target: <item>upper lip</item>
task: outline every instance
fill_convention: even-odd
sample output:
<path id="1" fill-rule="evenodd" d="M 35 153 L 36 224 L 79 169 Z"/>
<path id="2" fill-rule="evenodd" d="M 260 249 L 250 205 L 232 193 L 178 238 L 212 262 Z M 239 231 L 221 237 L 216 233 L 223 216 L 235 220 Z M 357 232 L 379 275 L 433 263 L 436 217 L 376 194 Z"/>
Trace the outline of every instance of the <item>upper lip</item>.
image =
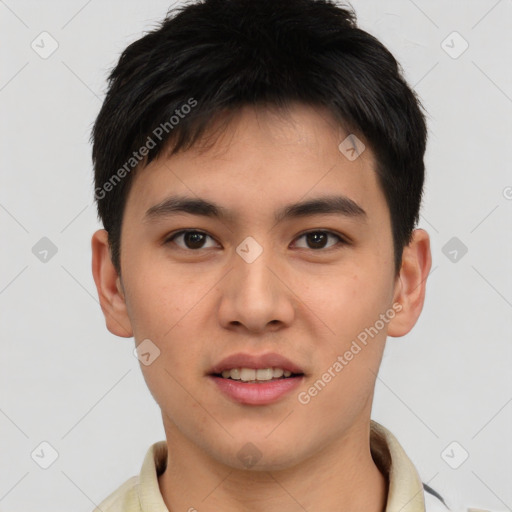
<path id="1" fill-rule="evenodd" d="M 304 372 L 301 368 L 282 355 L 275 353 L 254 354 L 242 353 L 235 353 L 223 359 L 212 367 L 209 373 L 212 374 L 219 374 L 224 370 L 229 370 L 235 368 L 245 368 L 260 369 L 274 367 L 289 371 L 296 374 L 303 374 Z"/>

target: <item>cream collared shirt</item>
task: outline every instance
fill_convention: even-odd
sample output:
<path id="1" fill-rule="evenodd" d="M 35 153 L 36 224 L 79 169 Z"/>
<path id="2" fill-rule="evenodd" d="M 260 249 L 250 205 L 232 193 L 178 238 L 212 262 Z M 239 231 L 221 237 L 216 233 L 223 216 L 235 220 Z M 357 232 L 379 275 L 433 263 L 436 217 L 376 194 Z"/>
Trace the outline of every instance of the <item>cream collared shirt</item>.
<path id="1" fill-rule="evenodd" d="M 422 482 L 415 468 L 396 438 L 383 426 L 372 420 L 370 431 L 370 446 L 373 458 L 380 470 L 387 478 L 389 482 L 386 512 L 448 512 L 447 507 L 437 498 L 431 494 L 424 491 Z M 167 446 L 165 441 L 160 441 L 153 444 L 148 450 L 144 460 L 140 474 L 129 479 L 98 506 L 93 512 L 169 512 L 164 502 L 159 488 L 158 477 L 165 469 L 167 453 Z"/>

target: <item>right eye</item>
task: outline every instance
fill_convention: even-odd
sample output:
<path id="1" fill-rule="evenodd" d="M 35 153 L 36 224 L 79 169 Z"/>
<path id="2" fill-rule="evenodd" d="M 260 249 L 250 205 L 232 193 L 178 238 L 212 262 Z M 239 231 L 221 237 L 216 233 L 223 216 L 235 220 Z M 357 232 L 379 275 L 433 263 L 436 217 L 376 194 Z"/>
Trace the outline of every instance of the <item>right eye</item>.
<path id="1" fill-rule="evenodd" d="M 209 235 L 201 231 L 195 230 L 182 230 L 175 233 L 166 239 L 164 243 L 166 245 L 172 242 L 176 244 L 180 249 L 192 251 L 205 248 L 204 245 L 204 241 L 208 238 L 214 239 Z M 181 244 L 177 242 L 181 240 Z"/>

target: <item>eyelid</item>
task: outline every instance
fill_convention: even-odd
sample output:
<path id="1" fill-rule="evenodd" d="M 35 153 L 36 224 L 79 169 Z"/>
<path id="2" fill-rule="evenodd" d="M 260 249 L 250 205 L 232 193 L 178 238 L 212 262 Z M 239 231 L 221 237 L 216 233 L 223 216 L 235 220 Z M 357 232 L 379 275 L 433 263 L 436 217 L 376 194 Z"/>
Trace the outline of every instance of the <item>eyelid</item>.
<path id="1" fill-rule="evenodd" d="M 189 233 L 198 233 L 206 236 L 210 238 L 220 245 L 214 237 L 208 233 L 199 229 L 189 228 L 187 229 L 182 229 L 169 234 L 163 240 L 162 244 L 165 245 L 174 241 L 174 239 L 181 235 Z M 180 249 L 191 252 L 197 252 L 203 248 L 194 250 L 192 249 L 184 248 L 177 246 Z"/>
<path id="2" fill-rule="evenodd" d="M 317 228 L 315 229 L 309 229 L 298 234 L 296 238 L 297 238 L 304 235 L 312 233 L 322 233 L 331 234 L 336 236 L 343 240 L 347 243 L 351 242 L 350 241 L 349 237 L 335 230 L 324 228 Z"/>
<path id="3" fill-rule="evenodd" d="M 299 248 L 309 250 L 318 253 L 322 252 L 326 252 L 330 250 L 339 248 L 339 247 L 344 245 L 348 245 L 352 242 L 347 237 L 335 231 L 327 229 L 311 229 L 297 235 L 294 240 L 299 239 L 306 235 L 313 233 L 320 233 L 333 236 L 338 238 L 338 242 L 330 247 L 317 249 Z"/>

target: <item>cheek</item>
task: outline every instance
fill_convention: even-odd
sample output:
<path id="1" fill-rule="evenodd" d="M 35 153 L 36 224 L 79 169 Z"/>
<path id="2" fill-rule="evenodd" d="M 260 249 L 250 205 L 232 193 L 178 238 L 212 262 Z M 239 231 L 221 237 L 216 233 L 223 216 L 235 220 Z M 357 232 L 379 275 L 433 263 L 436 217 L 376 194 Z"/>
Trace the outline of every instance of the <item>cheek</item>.
<path id="1" fill-rule="evenodd" d="M 130 289 L 131 295 L 130 311 L 135 339 L 139 343 L 148 338 L 157 347 L 159 354 L 152 364 L 145 366 L 141 360 L 140 367 L 147 385 L 156 402 L 172 417 L 179 416 L 184 402 L 190 399 L 185 390 L 193 390 L 198 376 L 197 362 L 201 353 L 201 345 L 193 342 L 198 339 L 198 332 L 194 325 L 199 308 L 193 308 L 201 296 L 200 290 L 189 290 L 188 296 L 181 291 L 181 283 L 165 281 L 161 278 L 154 278 L 160 275 L 156 268 L 149 276 L 140 275 L 132 281 Z"/>
<path id="2" fill-rule="evenodd" d="M 302 283 L 300 295 L 301 300 L 316 313 L 319 319 L 323 321 L 336 335 L 337 339 L 350 337 L 356 335 L 360 330 L 373 324 L 389 306 L 388 302 L 392 290 L 388 281 L 376 264 L 373 272 L 372 265 L 361 262 L 360 268 L 344 269 L 332 269 L 328 274 L 321 276 L 310 276 L 306 279 L 302 278 Z M 365 269 L 364 273 L 361 269 Z"/>
<path id="3" fill-rule="evenodd" d="M 182 320 L 186 321 L 189 312 L 200 299 L 202 287 L 198 284 L 198 280 L 187 282 L 178 271 L 168 267 L 143 264 L 145 265 L 133 266 L 127 274 L 130 278 L 126 285 L 128 311 L 136 339 L 153 338 L 158 341 L 168 338 L 179 326 Z"/>
<path id="4" fill-rule="evenodd" d="M 212 285 L 211 280 L 195 278 L 168 266 L 146 265 L 137 272 L 132 268 L 131 278 L 126 287 L 129 306 L 129 313 L 135 338 L 139 344 L 143 339 L 149 339 L 160 349 L 160 355 L 157 361 L 162 368 L 166 368 L 174 375 L 187 379 L 201 354 L 200 333 L 198 326 L 205 315 L 204 308 L 206 304 L 205 295 Z M 169 375 L 160 374 L 159 378 L 169 379 Z M 149 367 L 142 367 L 145 372 Z"/>
<path id="5" fill-rule="evenodd" d="M 321 372 L 312 379 L 310 391 L 315 396 L 311 403 L 321 411 L 326 424 L 340 424 L 348 418 L 359 413 L 367 405 L 372 395 L 385 344 L 387 325 L 383 328 L 375 330 L 376 322 L 380 322 L 380 315 L 388 311 L 389 284 L 385 278 L 373 272 L 355 272 L 331 281 L 323 287 L 309 287 L 308 291 L 311 303 L 316 303 L 319 318 L 334 332 L 327 336 L 331 339 L 317 340 L 318 347 L 324 347 L 316 353 L 321 360 L 320 366 Z M 367 270 L 372 267 L 360 265 Z"/>

